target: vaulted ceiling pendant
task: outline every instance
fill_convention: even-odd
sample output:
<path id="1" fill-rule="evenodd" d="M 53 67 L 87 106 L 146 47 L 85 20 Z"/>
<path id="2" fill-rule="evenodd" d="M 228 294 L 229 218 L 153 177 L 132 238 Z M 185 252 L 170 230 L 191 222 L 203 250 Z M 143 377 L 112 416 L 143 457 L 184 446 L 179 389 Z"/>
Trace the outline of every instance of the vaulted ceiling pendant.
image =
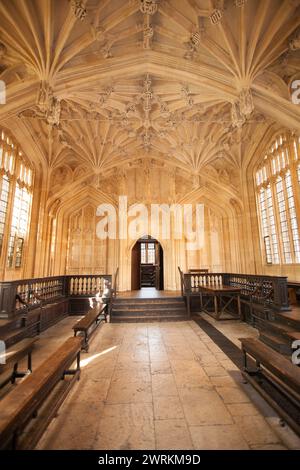
<path id="1" fill-rule="evenodd" d="M 71 8 L 76 18 L 81 20 L 81 21 L 86 17 L 87 13 L 87 11 L 83 3 L 79 0 L 72 0 L 71 3 Z"/>
<path id="2" fill-rule="evenodd" d="M 141 2 L 140 9 L 143 14 L 154 15 L 156 12 L 158 7 L 157 2 L 156 0 L 141 0 Z"/>

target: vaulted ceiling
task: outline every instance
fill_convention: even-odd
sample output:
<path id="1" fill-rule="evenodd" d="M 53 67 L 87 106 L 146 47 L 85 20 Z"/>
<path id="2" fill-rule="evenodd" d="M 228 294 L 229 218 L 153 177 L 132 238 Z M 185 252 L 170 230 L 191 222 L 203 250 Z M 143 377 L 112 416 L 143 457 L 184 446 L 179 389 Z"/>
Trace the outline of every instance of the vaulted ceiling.
<path id="1" fill-rule="evenodd" d="M 289 83 L 300 71 L 300 1 L 294 0 L 26 0 L 0 0 L 0 77 L 7 85 L 7 104 L 0 107 L 0 122 L 10 128 L 22 141 L 28 154 L 34 152 L 41 165 L 52 170 L 66 164 L 74 171 L 80 167 L 87 178 L 92 174 L 112 174 L 116 168 L 126 167 L 138 159 L 155 161 L 193 176 L 205 176 L 226 169 L 232 174 L 240 172 L 245 154 L 253 150 L 268 129 L 276 123 L 300 132 L 300 107 L 292 103 L 289 94 Z"/>

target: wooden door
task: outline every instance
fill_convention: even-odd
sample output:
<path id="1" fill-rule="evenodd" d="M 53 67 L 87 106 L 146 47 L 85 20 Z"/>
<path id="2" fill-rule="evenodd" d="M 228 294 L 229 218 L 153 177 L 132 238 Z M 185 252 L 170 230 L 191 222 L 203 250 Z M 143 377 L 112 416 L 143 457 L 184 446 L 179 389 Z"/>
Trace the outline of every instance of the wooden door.
<path id="1" fill-rule="evenodd" d="M 140 288 L 140 244 L 136 243 L 132 249 L 131 260 L 131 289 L 134 290 L 139 290 Z"/>
<path id="2" fill-rule="evenodd" d="M 161 245 L 157 242 L 155 247 L 156 251 L 156 289 L 161 290 L 165 289 L 164 288 L 163 277 L 163 269 L 164 271 L 163 264 L 163 251 Z"/>

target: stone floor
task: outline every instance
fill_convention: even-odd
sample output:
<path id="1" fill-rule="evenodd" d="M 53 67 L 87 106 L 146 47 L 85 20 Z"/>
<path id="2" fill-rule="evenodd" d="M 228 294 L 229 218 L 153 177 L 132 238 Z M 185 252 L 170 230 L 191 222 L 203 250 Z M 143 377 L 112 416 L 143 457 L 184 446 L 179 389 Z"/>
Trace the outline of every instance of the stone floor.
<path id="1" fill-rule="evenodd" d="M 271 449 L 300 448 L 300 440 L 287 428 L 282 432 L 275 413 L 257 395 L 250 385 L 241 384 L 241 375 L 235 366 L 194 321 L 189 322 L 136 324 L 105 324 L 95 334 L 88 354 L 82 353 L 82 375 L 80 381 L 76 383 L 59 412 L 38 444 L 38 449 L 207 449 Z M 74 319 L 69 317 L 50 329 L 41 336 L 34 358 L 36 364 L 44 359 L 70 334 Z M 231 322 L 231 329 L 227 322 L 225 329 L 238 330 L 238 335 L 252 335 L 256 333 L 249 325 Z"/>

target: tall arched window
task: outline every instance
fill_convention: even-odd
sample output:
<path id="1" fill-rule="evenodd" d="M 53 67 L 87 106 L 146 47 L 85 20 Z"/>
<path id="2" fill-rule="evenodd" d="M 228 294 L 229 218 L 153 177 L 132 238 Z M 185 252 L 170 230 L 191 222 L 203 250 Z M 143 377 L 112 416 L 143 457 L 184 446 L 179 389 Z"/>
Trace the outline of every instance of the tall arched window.
<path id="1" fill-rule="evenodd" d="M 257 170 L 256 175 L 257 204 L 260 223 L 260 227 L 265 260 L 267 264 L 282 264 L 300 263 L 300 239 L 299 232 L 300 210 L 300 137 L 293 135 L 279 135 L 272 144 L 265 154 L 262 162 Z"/>
<path id="2" fill-rule="evenodd" d="M 24 246 L 29 228 L 33 181 L 33 174 L 32 169 L 23 154 L 16 141 L 4 130 L 0 128 L 0 254 L 2 258 L 5 257 L 8 268 L 17 268 L 21 267 L 23 258 Z"/>

